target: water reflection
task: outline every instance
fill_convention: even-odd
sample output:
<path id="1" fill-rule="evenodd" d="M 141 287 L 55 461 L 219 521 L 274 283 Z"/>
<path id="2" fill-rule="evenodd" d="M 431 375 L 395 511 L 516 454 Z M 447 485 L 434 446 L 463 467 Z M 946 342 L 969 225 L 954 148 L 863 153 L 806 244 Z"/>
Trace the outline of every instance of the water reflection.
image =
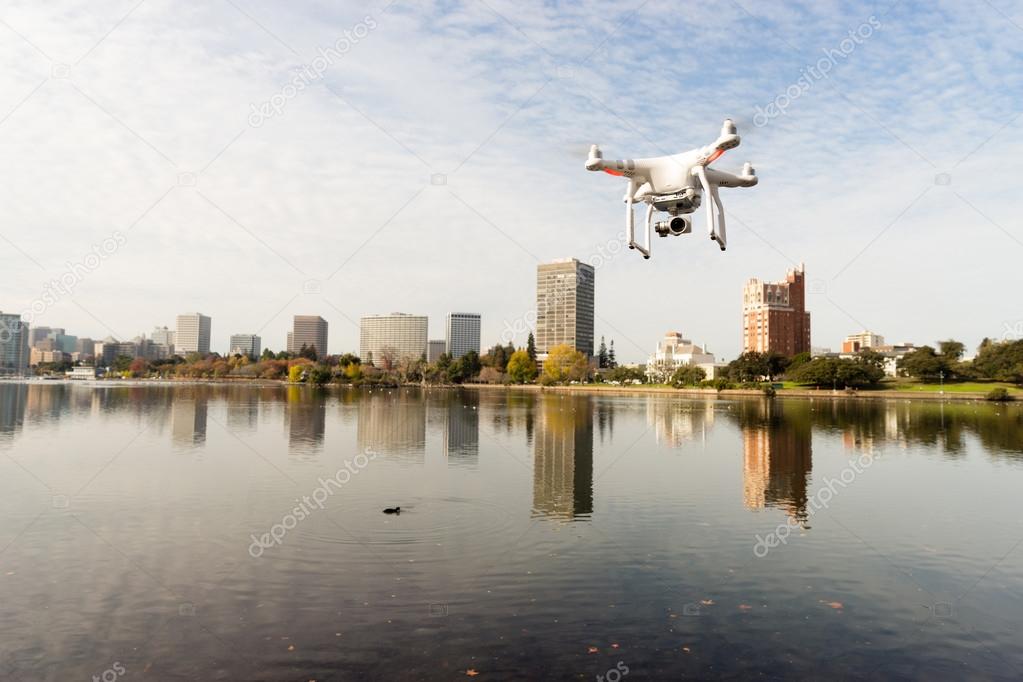
<path id="1" fill-rule="evenodd" d="M 778 508 L 805 527 L 807 519 L 808 486 L 812 467 L 812 429 L 810 419 L 810 403 L 772 400 L 759 400 L 738 403 L 731 412 L 738 421 L 742 432 L 744 458 L 743 463 L 743 499 L 746 509 Z"/>
<path id="2" fill-rule="evenodd" d="M 358 446 L 361 452 L 370 449 L 379 453 L 412 463 L 423 463 L 426 443 L 426 402 L 420 389 L 394 390 L 371 390 L 361 396 L 358 409 Z"/>
<path id="3" fill-rule="evenodd" d="M 589 517 L 593 511 L 593 452 L 594 418 L 591 398 L 587 396 L 560 396 L 548 396 L 541 402 L 534 439 L 533 494 L 533 515 L 572 520 Z"/>
<path id="4" fill-rule="evenodd" d="M 423 462 L 426 445 L 427 420 L 440 436 L 446 460 L 453 465 L 479 465 L 481 425 L 496 433 L 524 434 L 526 444 L 537 451 L 536 440 L 552 443 L 567 429 L 575 439 L 578 425 L 556 415 L 562 412 L 588 418 L 580 459 L 591 458 L 594 434 L 603 442 L 614 438 L 615 419 L 642 409 L 659 445 L 677 448 L 694 441 L 704 441 L 720 415 L 727 414 L 742 429 L 746 467 L 750 471 L 751 489 L 764 488 L 763 505 L 771 506 L 772 490 L 791 474 L 793 513 L 798 513 L 800 493 L 799 470 L 810 470 L 808 453 L 813 432 L 839 435 L 846 448 L 868 450 L 885 445 L 916 446 L 948 458 L 963 458 L 972 439 L 981 442 L 989 456 L 1023 460 L 1023 411 L 1019 405 L 875 400 L 751 400 L 732 403 L 654 398 L 642 401 L 503 390 L 323 390 L 282 386 L 126 384 L 107 382 L 97 386 L 50 382 L 1 382 L 0 387 L 0 444 L 13 442 L 27 425 L 55 422 L 71 416 L 94 415 L 104 419 L 129 413 L 141 424 L 169 434 L 172 443 L 185 447 L 204 444 L 210 419 L 237 433 L 258 431 L 260 418 L 285 420 L 291 450 L 320 450 L 324 446 L 328 407 L 333 400 L 340 406 L 339 419 L 356 421 L 358 445 L 413 462 Z M 759 495 L 750 494 L 751 506 L 756 507 Z M 539 451 L 550 448 L 541 442 Z"/>
<path id="5" fill-rule="evenodd" d="M 255 431 L 258 425 L 259 417 L 260 396 L 257 391 L 241 392 L 235 396 L 227 403 L 226 420 L 226 427 L 233 432 L 242 433 Z"/>
<path id="6" fill-rule="evenodd" d="M 308 453 L 317 451 L 322 447 L 326 425 L 326 398 L 329 394 L 320 389 L 307 389 L 297 386 L 288 386 L 286 396 L 288 409 L 287 414 L 290 451 Z"/>
<path id="7" fill-rule="evenodd" d="M 24 418 L 28 392 L 28 386 L 21 384 L 0 385 L 0 426 L 0 445 L 9 444 L 21 430 Z"/>
<path id="8" fill-rule="evenodd" d="M 480 424 L 479 409 L 480 397 L 477 391 L 464 391 L 459 394 L 460 401 L 451 401 L 445 411 L 445 425 L 443 443 L 443 448 L 447 461 L 451 465 L 476 466 L 479 458 L 479 432 Z"/>
<path id="9" fill-rule="evenodd" d="M 715 414 L 713 401 L 701 402 L 679 402 L 651 397 L 647 402 L 647 424 L 654 429 L 656 442 L 673 448 L 680 448 L 687 442 L 698 438 L 705 442 L 708 431 L 713 428 Z"/>
<path id="10" fill-rule="evenodd" d="M 204 391 L 191 391 L 186 394 L 177 396 L 170 405 L 171 413 L 171 439 L 174 444 L 183 447 L 193 447 L 203 444 L 206 438 L 208 403 L 208 397 Z"/>

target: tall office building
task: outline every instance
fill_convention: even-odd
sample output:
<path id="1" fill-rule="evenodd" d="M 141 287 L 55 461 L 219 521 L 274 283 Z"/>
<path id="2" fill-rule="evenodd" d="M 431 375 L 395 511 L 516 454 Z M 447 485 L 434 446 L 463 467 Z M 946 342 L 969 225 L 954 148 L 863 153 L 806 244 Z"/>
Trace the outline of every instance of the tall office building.
<path id="1" fill-rule="evenodd" d="M 4 314 L 0 311 L 0 375 L 10 375 L 19 376 L 24 375 L 28 367 L 30 356 L 29 336 L 30 332 L 29 325 L 22 321 L 20 314 Z"/>
<path id="2" fill-rule="evenodd" d="M 175 332 L 164 325 L 163 327 L 154 327 L 150 337 L 153 342 L 171 347 L 175 346 Z"/>
<path id="3" fill-rule="evenodd" d="M 842 353 L 857 353 L 862 350 L 869 349 L 875 349 L 885 345 L 884 337 L 865 330 L 865 331 L 847 336 L 842 345 Z"/>
<path id="4" fill-rule="evenodd" d="M 78 353 L 78 360 L 89 358 L 94 356 L 96 342 L 92 338 L 86 337 L 80 337 L 76 342 L 73 352 Z"/>
<path id="5" fill-rule="evenodd" d="M 310 315 L 296 315 L 293 319 L 293 330 L 287 335 L 287 352 L 291 354 L 298 354 L 304 345 L 307 348 L 314 348 L 319 359 L 327 356 L 328 324 L 322 317 Z"/>
<path id="6" fill-rule="evenodd" d="M 427 358 L 427 362 L 431 363 L 436 362 L 439 357 L 446 352 L 447 342 L 443 339 L 438 340 L 428 340 Z"/>
<path id="7" fill-rule="evenodd" d="M 743 350 L 763 353 L 776 352 L 789 357 L 810 350 L 810 313 L 805 310 L 805 271 L 802 263 L 799 268 L 788 271 L 785 282 L 766 282 L 753 278 L 746 283 L 743 293 Z"/>
<path id="8" fill-rule="evenodd" d="M 383 367 L 402 359 L 417 359 L 425 355 L 427 350 L 428 317 L 403 313 L 394 313 L 387 315 L 363 316 L 360 321 L 360 356 L 363 363 L 371 363 L 378 367 Z"/>
<path id="9" fill-rule="evenodd" d="M 575 348 L 589 357 L 593 355 L 594 345 L 594 295 L 595 271 L 592 266 L 573 258 L 568 258 L 538 265 L 537 274 L 537 294 L 535 342 L 538 354 L 542 357 L 554 346 L 566 344 Z"/>
<path id="10" fill-rule="evenodd" d="M 248 334 L 235 334 L 230 337 L 230 345 L 229 354 L 233 356 L 237 354 L 253 358 L 257 358 L 261 352 L 261 339 L 258 335 Z"/>
<path id="11" fill-rule="evenodd" d="M 198 313 L 177 315 L 174 347 L 176 354 L 183 356 L 190 353 L 208 354 L 210 350 L 211 328 L 211 318 Z"/>
<path id="12" fill-rule="evenodd" d="M 53 328 L 46 326 L 36 326 L 30 328 L 28 334 L 28 342 L 31 347 L 36 347 L 37 344 L 47 339 L 52 339 L 57 335 L 63 335 L 66 329 L 60 328 Z M 52 348 L 47 349 L 52 350 Z"/>
<path id="13" fill-rule="evenodd" d="M 480 339 L 481 317 L 479 313 L 448 313 L 446 324 L 446 353 L 453 358 L 458 358 L 473 350 L 478 354 L 480 353 Z"/>

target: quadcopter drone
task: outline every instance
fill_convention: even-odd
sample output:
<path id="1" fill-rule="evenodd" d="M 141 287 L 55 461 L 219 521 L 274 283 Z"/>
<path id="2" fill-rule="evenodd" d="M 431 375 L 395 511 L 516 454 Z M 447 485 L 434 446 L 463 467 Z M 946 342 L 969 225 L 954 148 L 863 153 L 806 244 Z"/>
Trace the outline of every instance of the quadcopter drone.
<path id="1" fill-rule="evenodd" d="M 707 221 L 710 238 L 718 243 L 723 252 L 726 248 L 726 237 L 724 211 L 718 192 L 719 187 L 752 187 L 759 181 L 750 163 L 745 163 L 740 176 L 708 167 L 727 150 L 737 147 L 741 143 L 733 120 L 725 119 L 718 139 L 709 145 L 675 155 L 649 158 L 605 161 L 598 145 L 591 145 L 585 168 L 591 171 L 602 170 L 608 174 L 626 177 L 629 182 L 624 199 L 626 206 L 626 223 L 629 248 L 638 250 L 646 259 L 650 258 L 651 228 L 663 237 L 692 233 L 692 220 L 687 216 L 701 206 L 703 192 L 711 198 L 706 204 Z M 640 246 L 635 240 L 634 204 L 638 202 L 647 202 L 645 246 Z M 653 223 L 654 210 L 666 212 L 672 217 L 668 220 Z"/>

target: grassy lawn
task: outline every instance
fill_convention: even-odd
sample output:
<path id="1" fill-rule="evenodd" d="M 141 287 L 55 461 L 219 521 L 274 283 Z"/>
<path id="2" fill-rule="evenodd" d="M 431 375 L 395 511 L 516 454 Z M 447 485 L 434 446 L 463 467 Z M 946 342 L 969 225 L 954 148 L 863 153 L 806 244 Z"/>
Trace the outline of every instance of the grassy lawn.
<path id="1" fill-rule="evenodd" d="M 946 382 L 943 386 L 939 383 L 923 383 L 913 380 L 885 380 L 875 389 L 860 389 L 863 391 L 878 390 L 938 393 L 943 390 L 947 393 L 980 393 L 985 394 L 994 388 L 1004 387 L 1013 395 L 1023 395 L 1023 389 L 1007 382 Z M 783 389 L 803 389 L 812 390 L 812 387 L 785 380 L 783 384 Z"/>
<path id="2" fill-rule="evenodd" d="M 892 390 L 930 392 L 938 392 L 942 390 L 949 393 L 986 393 L 994 388 L 1001 387 L 1008 389 L 1010 393 L 1021 394 L 1023 390 L 1010 383 L 1002 382 L 946 382 L 943 387 L 940 383 L 922 383 L 914 381 L 897 381 L 883 383 L 884 388 Z"/>

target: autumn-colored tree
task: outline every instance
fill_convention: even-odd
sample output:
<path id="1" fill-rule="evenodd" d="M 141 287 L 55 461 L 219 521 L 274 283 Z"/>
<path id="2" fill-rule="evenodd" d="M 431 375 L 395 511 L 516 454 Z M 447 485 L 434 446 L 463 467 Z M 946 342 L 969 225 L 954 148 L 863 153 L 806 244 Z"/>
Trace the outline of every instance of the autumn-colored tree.
<path id="1" fill-rule="evenodd" d="M 553 383 L 561 383 L 569 381 L 583 381 L 589 373 L 589 362 L 583 353 L 566 344 L 562 344 L 551 348 L 543 364 L 543 375 L 546 382 Z"/>
<path id="2" fill-rule="evenodd" d="M 149 363 L 143 358 L 138 357 L 133 359 L 128 368 L 129 375 L 133 377 L 138 377 L 143 375 L 148 371 Z"/>
<path id="3" fill-rule="evenodd" d="M 529 356 L 528 351 L 522 350 L 517 350 L 511 356 L 507 365 L 507 373 L 511 380 L 517 383 L 524 383 L 531 382 L 537 377 L 537 368 L 536 364 Z"/>

